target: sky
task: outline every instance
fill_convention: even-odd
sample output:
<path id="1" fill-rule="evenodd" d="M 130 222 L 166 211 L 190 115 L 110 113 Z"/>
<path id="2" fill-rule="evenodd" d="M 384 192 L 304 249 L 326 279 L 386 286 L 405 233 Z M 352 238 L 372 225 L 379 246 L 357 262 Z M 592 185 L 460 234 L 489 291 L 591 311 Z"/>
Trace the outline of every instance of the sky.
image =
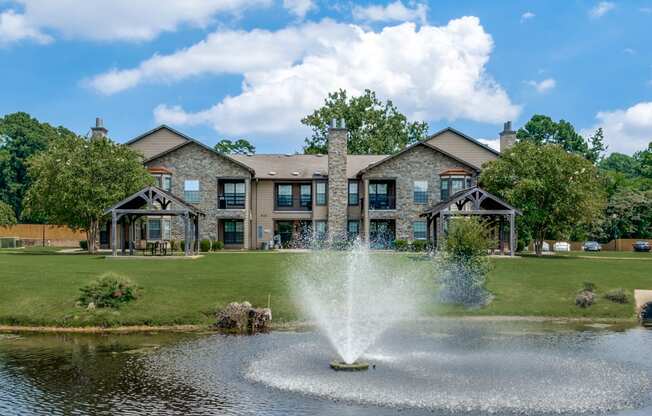
<path id="1" fill-rule="evenodd" d="M 221 139 L 249 138 L 259 153 L 291 153 L 299 151 L 310 132 L 299 120 L 321 105 L 329 92 L 342 88 L 354 96 L 370 88 L 383 100 L 391 99 L 410 120 L 427 120 L 433 133 L 449 125 L 495 147 L 504 121 L 511 120 L 517 129 L 536 113 L 570 121 L 585 136 L 602 126 L 609 152 L 632 153 L 647 147 L 652 135 L 652 0 L 610 1 L 569 0 L 488 2 L 484 0 L 450 1 L 193 0 L 0 0 L 0 115 L 23 110 L 41 120 L 86 134 L 97 116 L 102 117 L 111 137 L 121 143 L 164 123 L 212 146 Z"/>

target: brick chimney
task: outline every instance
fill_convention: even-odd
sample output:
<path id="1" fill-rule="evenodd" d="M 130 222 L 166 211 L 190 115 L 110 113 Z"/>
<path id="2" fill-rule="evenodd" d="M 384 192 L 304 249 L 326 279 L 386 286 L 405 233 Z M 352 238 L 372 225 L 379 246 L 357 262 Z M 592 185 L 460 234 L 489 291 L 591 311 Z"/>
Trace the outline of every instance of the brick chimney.
<path id="1" fill-rule="evenodd" d="M 328 230 L 329 236 L 333 241 L 346 238 L 347 224 L 348 215 L 347 211 L 348 203 L 347 152 L 348 131 L 344 120 L 337 120 L 333 119 L 328 131 Z"/>
<path id="2" fill-rule="evenodd" d="M 103 126 L 103 122 L 102 118 L 98 117 L 97 116 L 95 123 L 95 127 L 91 127 L 91 139 L 102 138 L 107 136 L 108 130 Z"/>
<path id="3" fill-rule="evenodd" d="M 512 126 L 511 121 L 504 122 L 504 128 L 502 132 L 500 132 L 500 151 L 503 152 L 507 150 L 513 146 L 516 141 L 516 132 L 512 130 Z"/>

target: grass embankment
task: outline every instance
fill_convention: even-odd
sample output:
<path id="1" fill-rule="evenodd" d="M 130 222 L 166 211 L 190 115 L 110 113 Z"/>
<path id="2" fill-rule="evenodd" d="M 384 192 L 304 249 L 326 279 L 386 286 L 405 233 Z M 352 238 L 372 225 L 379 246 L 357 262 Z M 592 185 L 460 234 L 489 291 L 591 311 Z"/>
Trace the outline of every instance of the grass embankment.
<path id="1" fill-rule="evenodd" d="M 215 309 L 229 302 L 246 300 L 264 307 L 270 294 L 275 323 L 302 319 L 292 302 L 287 281 L 288 265 L 294 257 L 307 254 L 262 252 L 212 254 L 193 261 L 155 260 L 133 260 L 111 261 L 99 256 L 57 254 L 49 250 L 28 249 L 24 250 L 0 250 L 0 325 L 65 326 L 170 325 L 205 325 L 213 322 Z M 540 258 L 494 259 L 495 268 L 489 277 L 488 287 L 496 297 L 488 307 L 476 310 L 439 306 L 434 301 L 428 313 L 450 316 L 473 315 L 494 315 L 611 318 L 633 318 L 633 304 L 619 305 L 601 298 L 590 309 L 581 309 L 574 306 L 575 295 L 585 280 L 596 284 L 600 295 L 608 290 L 621 287 L 631 295 L 634 288 L 652 288 L 652 255 L 626 260 L 603 255 L 598 259 L 581 258 L 572 254 Z M 87 310 L 74 306 L 81 287 L 108 270 L 127 276 L 143 288 L 142 298 L 116 310 Z M 383 261 L 394 261 L 418 264 L 415 254 L 396 255 L 374 254 L 383 257 Z M 619 257 L 631 257 L 631 253 L 622 253 Z"/>

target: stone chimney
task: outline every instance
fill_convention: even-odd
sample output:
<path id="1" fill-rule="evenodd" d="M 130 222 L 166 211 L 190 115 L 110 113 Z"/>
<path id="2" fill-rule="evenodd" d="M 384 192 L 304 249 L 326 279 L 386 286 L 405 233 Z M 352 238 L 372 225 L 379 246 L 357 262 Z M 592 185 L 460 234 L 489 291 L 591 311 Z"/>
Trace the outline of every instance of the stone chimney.
<path id="1" fill-rule="evenodd" d="M 511 120 L 504 123 L 504 128 L 502 132 L 500 132 L 500 151 L 503 152 L 509 149 L 515 144 L 516 140 L 516 132 L 512 130 Z"/>
<path id="2" fill-rule="evenodd" d="M 102 118 L 98 117 L 97 116 L 95 123 L 95 127 L 91 127 L 91 139 L 102 138 L 107 136 L 108 130 L 103 126 L 103 122 Z"/>
<path id="3" fill-rule="evenodd" d="M 347 148 L 348 132 L 344 120 L 337 120 L 333 119 L 328 131 L 328 230 L 329 236 L 333 241 L 346 238 L 347 225 L 348 189 L 347 166 Z"/>

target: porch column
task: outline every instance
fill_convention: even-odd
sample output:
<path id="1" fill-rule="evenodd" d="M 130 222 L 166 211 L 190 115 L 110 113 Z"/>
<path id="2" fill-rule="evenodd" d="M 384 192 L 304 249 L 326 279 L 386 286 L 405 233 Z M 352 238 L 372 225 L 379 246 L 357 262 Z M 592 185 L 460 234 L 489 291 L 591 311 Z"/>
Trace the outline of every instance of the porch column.
<path id="1" fill-rule="evenodd" d="M 445 220 L 445 215 L 444 211 L 442 211 L 437 222 L 436 242 L 437 246 L 437 250 L 441 250 L 441 245 L 444 231 L 443 230 L 443 223 Z"/>
<path id="2" fill-rule="evenodd" d="M 184 254 L 185 256 L 189 256 L 190 252 L 190 246 L 191 242 L 188 240 L 190 240 L 189 225 L 189 221 L 188 214 L 184 214 L 183 218 L 184 224 Z"/>
<path id="3" fill-rule="evenodd" d="M 195 254 L 199 252 L 200 251 L 199 246 L 200 237 L 199 226 L 199 216 L 195 216 L 194 222 L 195 234 L 195 244 L 197 245 L 196 252 Z"/>
<path id="4" fill-rule="evenodd" d="M 363 183 L 364 188 L 363 211 L 364 225 L 363 223 L 364 229 L 364 241 L 369 245 L 370 233 L 370 229 L 369 206 L 369 197 L 368 193 L 369 185 L 369 179 L 364 179 Z"/>
<path id="5" fill-rule="evenodd" d="M 135 234 L 135 218 L 131 217 L 133 218 L 130 218 L 129 239 L 129 252 L 130 256 L 133 256 L 134 252 Z"/>
<path id="6" fill-rule="evenodd" d="M 509 214 L 510 232 L 510 256 L 514 256 L 516 247 L 515 248 L 516 243 L 515 222 L 515 215 L 513 212 Z"/>
<path id="7" fill-rule="evenodd" d="M 111 230 L 112 246 L 112 255 L 115 256 L 117 255 L 117 216 L 115 210 L 113 210 L 112 213 L 112 226 Z"/>
<path id="8" fill-rule="evenodd" d="M 499 233 L 498 231 L 499 237 L 499 251 L 500 255 L 504 255 L 504 220 L 503 215 L 499 216 Z"/>

